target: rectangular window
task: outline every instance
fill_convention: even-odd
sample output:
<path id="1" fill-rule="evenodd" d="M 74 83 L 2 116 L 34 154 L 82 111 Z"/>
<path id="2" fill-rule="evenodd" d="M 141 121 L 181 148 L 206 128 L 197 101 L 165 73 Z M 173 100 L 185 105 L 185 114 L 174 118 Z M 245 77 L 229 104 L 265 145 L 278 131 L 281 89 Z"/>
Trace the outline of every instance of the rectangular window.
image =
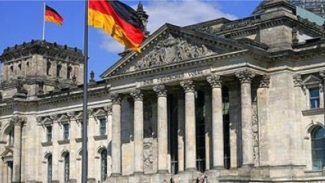
<path id="1" fill-rule="evenodd" d="M 106 133 L 106 118 L 101 118 L 100 121 L 100 135 L 105 135 Z"/>
<path id="2" fill-rule="evenodd" d="M 46 129 L 46 138 L 47 142 L 51 142 L 52 140 L 52 126 L 47 126 Z"/>
<path id="3" fill-rule="evenodd" d="M 314 87 L 316 88 L 310 88 L 309 90 L 310 100 L 309 98 L 310 102 L 310 107 L 311 109 L 315 109 L 320 107 L 320 100 L 319 87 Z"/>
<path id="4" fill-rule="evenodd" d="M 68 124 L 63 124 L 63 138 L 64 140 L 68 140 L 69 138 L 69 131 L 70 125 Z"/>

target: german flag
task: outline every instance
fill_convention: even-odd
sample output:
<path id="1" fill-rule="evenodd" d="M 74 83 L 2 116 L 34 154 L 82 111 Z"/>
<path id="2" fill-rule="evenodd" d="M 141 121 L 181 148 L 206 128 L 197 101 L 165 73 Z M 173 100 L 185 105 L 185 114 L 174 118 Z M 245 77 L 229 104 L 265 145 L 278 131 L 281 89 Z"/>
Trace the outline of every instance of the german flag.
<path id="1" fill-rule="evenodd" d="M 62 25 L 63 23 L 63 19 L 61 15 L 55 10 L 47 5 L 45 7 L 45 21 L 50 22 L 52 22 L 56 24 Z"/>
<path id="2" fill-rule="evenodd" d="M 89 0 L 89 13 L 88 24 L 96 28 L 103 29 L 106 33 L 110 34 L 113 38 L 123 45 L 137 52 L 141 52 L 139 47 L 143 40 L 144 39 L 143 24 L 136 11 L 127 5 L 119 1 L 115 0 Z"/>

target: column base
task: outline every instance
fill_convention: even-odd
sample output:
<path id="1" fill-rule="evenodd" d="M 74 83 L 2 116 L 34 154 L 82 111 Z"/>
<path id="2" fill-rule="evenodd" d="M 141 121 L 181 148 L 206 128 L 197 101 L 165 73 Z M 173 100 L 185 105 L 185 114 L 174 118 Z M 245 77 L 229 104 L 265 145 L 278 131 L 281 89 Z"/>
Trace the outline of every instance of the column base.
<path id="1" fill-rule="evenodd" d="M 252 164 L 246 164 L 244 165 L 238 169 L 238 175 L 244 177 L 250 177 L 251 175 L 252 168 L 255 166 Z"/>

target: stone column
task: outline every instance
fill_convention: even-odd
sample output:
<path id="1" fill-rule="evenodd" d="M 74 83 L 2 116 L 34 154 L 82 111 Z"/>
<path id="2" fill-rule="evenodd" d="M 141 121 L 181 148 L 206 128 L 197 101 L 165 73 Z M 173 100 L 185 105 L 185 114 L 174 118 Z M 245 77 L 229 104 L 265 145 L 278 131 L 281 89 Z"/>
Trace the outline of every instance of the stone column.
<path id="1" fill-rule="evenodd" d="M 168 154 L 168 137 L 167 114 L 167 91 L 164 85 L 158 85 L 153 87 L 153 89 L 157 94 L 158 99 L 157 106 L 157 114 L 158 134 L 158 173 L 168 173 L 168 160 L 167 162 Z"/>
<path id="2" fill-rule="evenodd" d="M 116 93 L 111 95 L 112 105 L 112 158 L 112 172 L 111 176 L 116 177 L 121 175 L 121 127 L 121 96 L 118 94 Z"/>
<path id="3" fill-rule="evenodd" d="M 211 163 L 213 151 L 212 150 L 212 110 L 212 100 L 211 91 L 210 87 L 207 89 L 205 89 L 205 94 L 204 92 L 205 100 L 205 122 L 205 154 L 206 170 L 210 170 Z"/>
<path id="4" fill-rule="evenodd" d="M 247 70 L 243 70 L 243 71 L 236 72 L 236 77 L 240 80 L 241 84 L 241 112 L 242 134 L 242 140 L 243 166 L 251 166 L 254 164 L 253 145 L 252 121 L 252 107 L 251 86 L 251 82 L 252 78 L 256 75 L 251 71 Z"/>
<path id="5" fill-rule="evenodd" d="M 178 170 L 179 172 L 183 172 L 184 170 L 184 138 L 185 132 L 184 134 L 185 122 L 185 106 L 184 93 L 179 93 L 178 96 L 178 134 Z"/>
<path id="6" fill-rule="evenodd" d="M 207 77 L 207 80 L 210 84 L 212 88 L 212 135 L 213 143 L 212 141 L 213 155 L 213 169 L 223 169 L 224 167 L 224 146 L 223 125 L 223 109 L 222 102 L 221 77 L 218 75 L 213 74 L 212 76 Z"/>
<path id="7" fill-rule="evenodd" d="M 185 92 L 185 170 L 190 171 L 196 170 L 196 124 L 195 103 L 195 94 L 194 85 L 192 80 L 185 80 L 180 83 L 180 84 L 183 88 Z"/>
<path id="8" fill-rule="evenodd" d="M 26 121 L 24 118 L 16 116 L 17 117 L 13 117 L 12 120 L 14 124 L 14 135 L 15 135 L 14 139 L 14 143 L 13 160 L 13 181 L 14 183 L 18 183 L 21 182 L 21 152 L 22 142 L 21 144 L 22 138 L 22 124 Z"/>
<path id="9" fill-rule="evenodd" d="M 8 183 L 8 168 L 9 170 L 7 162 L 2 162 L 3 166 L 2 164 L 2 179 L 1 179 L 3 183 Z"/>
<path id="10" fill-rule="evenodd" d="M 105 106 L 102 108 L 106 111 L 107 115 L 107 141 L 108 145 L 107 150 L 107 176 L 109 177 L 111 175 L 112 171 L 112 139 L 112 110 L 112 106 Z"/>
<path id="11" fill-rule="evenodd" d="M 143 95 L 140 90 L 136 90 L 130 94 L 134 97 L 134 101 L 134 149 L 134 173 L 137 174 L 143 174 L 143 145 L 144 127 L 143 108 Z"/>

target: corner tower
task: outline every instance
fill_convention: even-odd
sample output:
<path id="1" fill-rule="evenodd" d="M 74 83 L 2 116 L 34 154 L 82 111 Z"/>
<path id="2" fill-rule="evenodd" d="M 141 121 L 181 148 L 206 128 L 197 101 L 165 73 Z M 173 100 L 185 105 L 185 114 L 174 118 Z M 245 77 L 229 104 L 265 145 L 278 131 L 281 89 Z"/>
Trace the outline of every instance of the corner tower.
<path id="1" fill-rule="evenodd" d="M 45 41 L 33 40 L 31 42 L 25 43 L 4 49 L 4 50 L 0 58 L 2 70 L 1 75 L 1 86 L 2 98 L 10 98 L 18 93 L 23 93 L 26 97 L 30 97 L 49 92 L 55 89 L 64 88 L 69 88 L 83 83 L 83 77 L 84 57 L 81 50 L 76 48 L 72 48 L 65 45 L 60 45 L 56 43 L 50 43 Z"/>

